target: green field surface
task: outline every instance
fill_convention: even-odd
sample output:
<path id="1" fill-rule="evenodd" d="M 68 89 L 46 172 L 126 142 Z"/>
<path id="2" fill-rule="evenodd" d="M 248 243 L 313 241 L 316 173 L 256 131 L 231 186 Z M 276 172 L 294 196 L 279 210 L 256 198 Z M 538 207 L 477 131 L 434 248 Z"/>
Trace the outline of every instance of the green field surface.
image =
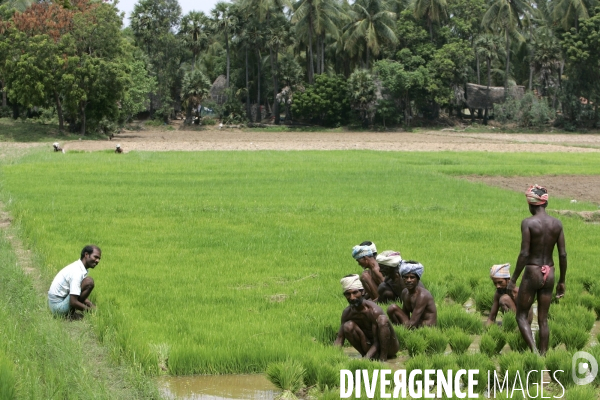
<path id="1" fill-rule="evenodd" d="M 24 242 L 35 252 L 48 287 L 56 271 L 75 260 L 84 244 L 95 243 L 102 248 L 102 261 L 90 275 L 97 281 L 93 297 L 99 310 L 91 319 L 100 337 L 128 359 L 143 366 L 149 373 L 158 373 L 162 364 L 171 374 L 263 372 L 270 362 L 292 359 L 337 363 L 346 356 L 330 346 L 346 303 L 338 280 L 345 275 L 362 271 L 350 255 L 353 246 L 367 239 L 375 242 L 380 252 L 387 249 L 399 250 L 404 258 L 421 261 L 425 267 L 423 281 L 437 297 L 461 281 L 471 288 L 487 284 L 491 295 L 494 289 L 488 278 L 490 265 L 509 262 L 514 266 L 520 247 L 520 221 L 529 215 L 524 194 L 464 181 L 458 176 L 471 174 L 532 176 L 531 183 L 545 184 L 533 177 L 545 174 L 600 174 L 600 161 L 596 154 L 415 153 L 356 151 L 306 152 L 188 152 L 114 154 L 110 152 L 54 154 L 39 150 L 2 168 L 2 199 L 13 216 Z M 565 228 L 569 261 L 567 296 L 581 293 L 584 283 L 598 275 L 600 225 L 588 224 L 577 218 L 561 217 Z M 548 209 L 595 210 L 597 205 L 554 198 L 551 193 Z M 441 307 L 452 307 L 442 298 L 436 298 Z"/>

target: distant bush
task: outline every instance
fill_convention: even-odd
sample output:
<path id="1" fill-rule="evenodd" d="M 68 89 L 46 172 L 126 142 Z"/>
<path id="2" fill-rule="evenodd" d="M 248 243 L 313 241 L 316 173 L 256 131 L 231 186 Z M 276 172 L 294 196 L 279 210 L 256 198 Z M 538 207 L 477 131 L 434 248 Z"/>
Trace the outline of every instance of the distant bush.
<path id="1" fill-rule="evenodd" d="M 201 120 L 202 125 L 212 126 L 217 124 L 217 120 L 215 118 L 207 117 L 203 117 Z"/>
<path id="2" fill-rule="evenodd" d="M 513 122 L 522 127 L 542 127 L 547 126 L 549 122 L 553 119 L 555 115 L 554 111 L 550 108 L 545 98 L 538 99 L 532 92 L 528 91 L 521 99 L 510 98 L 503 103 L 494 105 L 494 113 L 496 120 L 502 123 Z"/>
<path id="3" fill-rule="evenodd" d="M 330 76 L 324 74 L 315 76 L 315 83 L 306 87 L 304 92 L 295 92 L 292 108 L 293 117 L 307 120 L 327 126 L 339 126 L 348 119 L 350 108 L 347 83 L 343 76 L 338 75 L 334 76 Z"/>

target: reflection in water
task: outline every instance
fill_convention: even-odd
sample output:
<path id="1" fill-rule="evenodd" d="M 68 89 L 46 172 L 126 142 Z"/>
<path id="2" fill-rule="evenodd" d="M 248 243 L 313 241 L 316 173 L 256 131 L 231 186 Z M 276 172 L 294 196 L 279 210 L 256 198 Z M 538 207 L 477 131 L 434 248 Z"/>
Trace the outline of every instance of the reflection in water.
<path id="1" fill-rule="evenodd" d="M 272 400 L 281 392 L 269 381 L 268 381 L 264 375 L 255 374 L 253 375 L 204 375 L 179 377 L 167 376 L 158 378 L 158 385 L 163 396 L 169 399 L 194 400 L 215 400 L 238 399 Z"/>

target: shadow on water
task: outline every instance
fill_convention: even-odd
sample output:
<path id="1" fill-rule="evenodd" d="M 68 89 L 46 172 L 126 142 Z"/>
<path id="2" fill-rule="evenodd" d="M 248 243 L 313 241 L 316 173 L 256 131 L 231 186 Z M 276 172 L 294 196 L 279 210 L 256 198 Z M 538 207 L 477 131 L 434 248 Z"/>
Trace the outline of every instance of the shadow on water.
<path id="1" fill-rule="evenodd" d="M 163 396 L 168 399 L 193 400 L 217 400 L 240 399 L 270 400 L 275 398 L 280 392 L 264 375 L 255 374 L 253 375 L 219 375 L 205 376 L 207 375 L 178 377 L 168 376 L 159 377 L 157 382 Z"/>

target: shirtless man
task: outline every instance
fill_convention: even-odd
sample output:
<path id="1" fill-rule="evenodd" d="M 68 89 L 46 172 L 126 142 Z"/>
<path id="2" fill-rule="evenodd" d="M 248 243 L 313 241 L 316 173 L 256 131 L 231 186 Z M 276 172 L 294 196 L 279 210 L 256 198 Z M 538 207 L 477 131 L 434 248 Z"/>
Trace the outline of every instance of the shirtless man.
<path id="1" fill-rule="evenodd" d="M 419 286 L 420 280 L 424 270 L 423 265 L 415 261 L 402 261 L 400 265 L 400 273 L 404 282 L 405 288 L 402 292 L 402 310 L 398 305 L 393 304 L 388 307 L 387 313 L 392 323 L 399 325 L 401 324 L 410 329 L 425 326 L 435 326 L 437 322 L 437 310 L 434 299 L 430 292 L 422 286 Z"/>
<path id="2" fill-rule="evenodd" d="M 565 293 L 565 282 L 567 267 L 567 256 L 563 228 L 560 221 L 546 214 L 545 210 L 548 203 L 548 196 L 546 188 L 536 185 L 527 188 L 525 195 L 529 204 L 529 210 L 532 216 L 523 220 L 521 226 L 522 237 L 521 248 L 516 267 L 508 286 L 509 291 L 514 288 L 521 272 L 525 270 L 519 289 L 516 307 L 516 317 L 520 332 L 531 350 L 537 353 L 530 325 L 527 322 L 527 316 L 536 297 L 538 301 L 538 318 L 540 342 L 539 351 L 543 356 L 548 349 L 549 333 L 547 318 L 552 296 L 555 279 L 553 256 L 554 246 L 558 248 L 560 275 L 556 287 L 556 298 L 562 298 Z"/>
<path id="3" fill-rule="evenodd" d="M 372 301 L 363 299 L 364 290 L 358 275 L 354 274 L 341 279 L 344 294 L 349 304 L 342 313 L 341 324 L 334 346 L 342 347 L 346 339 L 364 358 L 385 361 L 389 358 L 394 358 L 399 349 L 399 343 L 393 327 L 381 308 Z"/>
<path id="4" fill-rule="evenodd" d="M 381 272 L 385 278 L 383 283 L 380 284 L 378 288 L 378 303 L 383 303 L 393 301 L 402 301 L 402 293 L 405 288 L 405 284 L 400 274 L 399 270 L 402 260 L 400 253 L 392 250 L 386 250 L 377 256 L 377 261 Z M 418 286 L 424 288 L 423 284 L 419 281 Z"/>
<path id="5" fill-rule="evenodd" d="M 380 267 L 376 260 L 377 250 L 374 243 L 369 241 L 365 241 L 353 248 L 352 253 L 353 257 L 364 270 L 360 277 L 360 279 L 365 289 L 365 299 L 369 299 L 373 301 L 378 301 L 378 286 L 383 282 L 384 278 L 380 271 Z"/>
<path id="6" fill-rule="evenodd" d="M 486 326 L 493 324 L 496 320 L 498 310 L 503 313 L 508 312 L 516 313 L 516 300 L 518 293 L 518 288 L 514 287 L 512 291 L 509 292 L 507 288 L 510 276 L 510 263 L 493 265 L 490 270 L 490 277 L 496 289 L 494 296 L 492 305 L 488 319 L 486 322 Z M 529 324 L 531 324 L 533 316 L 532 310 L 530 310 L 528 317 Z"/>
<path id="7" fill-rule="evenodd" d="M 123 149 L 122 149 L 120 144 L 117 144 L 115 149 L 115 153 L 123 153 Z"/>

